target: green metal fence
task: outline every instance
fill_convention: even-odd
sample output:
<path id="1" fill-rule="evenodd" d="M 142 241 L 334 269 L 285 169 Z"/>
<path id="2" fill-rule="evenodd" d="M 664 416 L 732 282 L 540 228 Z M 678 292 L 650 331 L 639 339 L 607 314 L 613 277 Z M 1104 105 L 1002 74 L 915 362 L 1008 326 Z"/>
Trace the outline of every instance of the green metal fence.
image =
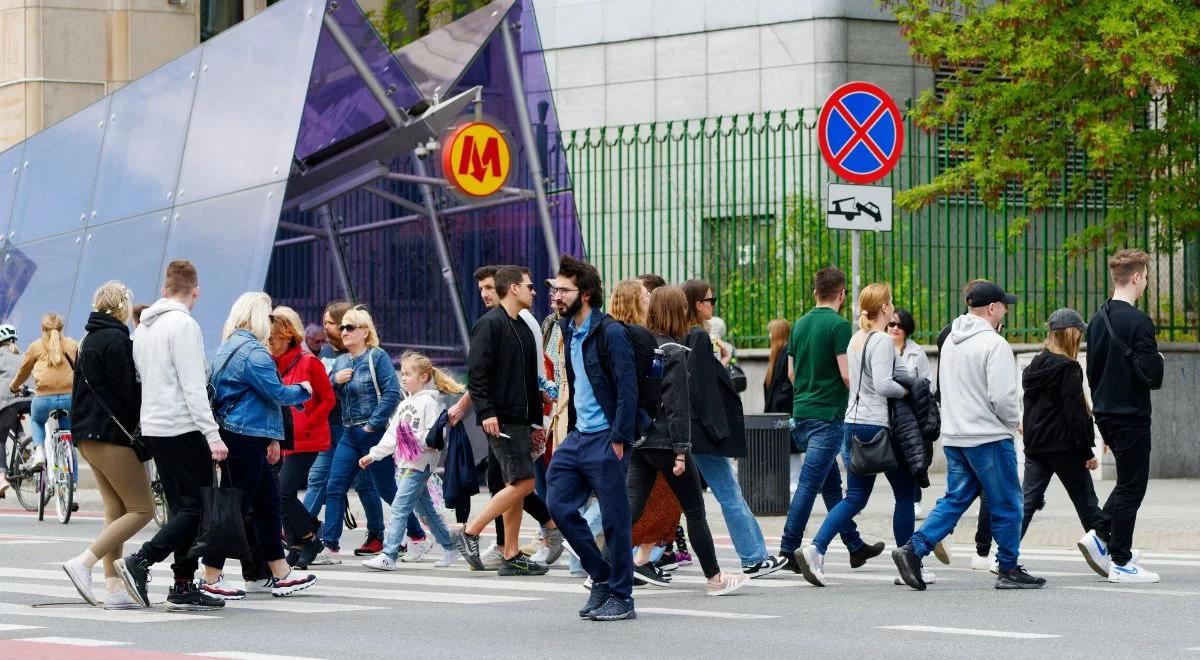
<path id="1" fill-rule="evenodd" d="M 773 318 L 796 319 L 811 307 L 811 275 L 829 263 L 850 271 L 850 234 L 825 229 L 826 186 L 831 176 L 819 155 L 815 127 L 818 111 L 801 110 L 564 132 L 561 137 L 572 178 L 579 219 L 588 255 L 609 283 L 654 271 L 674 282 L 697 276 L 709 281 L 719 298 L 717 311 L 729 327 L 729 337 L 739 346 L 764 346 L 767 322 Z M 1105 260 L 1118 244 L 1070 256 L 1063 243 L 1070 236 L 1105 219 L 1110 202 L 1102 184 L 1077 203 L 1030 213 L 1018 191 L 993 211 L 969 196 L 948 199 L 914 213 L 896 211 L 891 232 L 863 235 L 862 283 L 882 281 L 892 285 L 897 306 L 909 308 L 918 322 L 918 341 L 930 341 L 942 326 L 962 311 L 960 288 L 971 279 L 986 276 L 1019 295 L 1020 303 L 1009 313 L 1007 334 L 1013 341 L 1041 341 L 1045 319 L 1057 307 L 1070 306 L 1089 317 L 1105 299 L 1108 286 Z M 1152 287 L 1142 305 L 1156 319 L 1163 339 L 1196 341 L 1200 261 L 1196 235 L 1157 237 L 1150 218 L 1142 213 L 1131 245 L 1153 252 Z M 931 180 L 953 158 L 948 139 L 920 131 L 909 121 L 902 161 L 880 184 L 900 190 Z M 1022 231 L 1015 220 L 1028 215 L 1032 222 Z M 1160 242 L 1171 249 L 1152 250 Z"/>

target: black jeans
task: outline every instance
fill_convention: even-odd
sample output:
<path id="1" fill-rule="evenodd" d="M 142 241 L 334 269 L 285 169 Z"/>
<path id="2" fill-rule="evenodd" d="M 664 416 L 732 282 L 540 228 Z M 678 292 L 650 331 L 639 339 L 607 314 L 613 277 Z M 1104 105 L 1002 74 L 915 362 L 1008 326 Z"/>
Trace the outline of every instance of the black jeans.
<path id="1" fill-rule="evenodd" d="M 1055 452 L 1026 456 L 1023 488 L 1024 500 L 1024 513 L 1021 532 L 1023 538 L 1036 511 L 1045 506 L 1044 494 L 1053 476 L 1057 475 L 1069 495 L 1084 530 L 1094 529 L 1102 517 L 1091 476 L 1083 458 L 1076 452 Z"/>
<path id="2" fill-rule="evenodd" d="M 309 472 L 319 453 L 314 452 L 288 454 L 282 458 L 282 467 L 278 474 L 280 496 L 282 501 L 283 525 L 286 538 L 290 546 L 299 546 L 304 538 L 318 531 L 317 523 L 297 496 L 298 492 L 307 488 Z"/>
<path id="3" fill-rule="evenodd" d="M 1102 510 L 1100 520 L 1095 529 L 1100 536 L 1107 541 L 1111 560 L 1118 565 L 1123 565 L 1131 560 L 1131 549 L 1137 514 L 1147 489 L 1151 448 L 1151 429 L 1149 419 L 1132 423 L 1098 419 L 1097 423 L 1105 443 L 1112 450 L 1116 462 L 1117 478 L 1115 486 Z"/>
<path id="4" fill-rule="evenodd" d="M 675 453 L 666 449 L 635 449 L 632 453 L 627 479 L 627 484 L 631 521 L 636 524 L 644 511 L 657 476 L 661 473 L 680 504 L 687 520 L 688 533 L 705 577 L 711 578 L 719 574 L 720 570 L 710 529 L 707 524 L 703 495 L 698 471 L 689 453 L 683 475 L 675 476 L 673 472 Z"/>
<path id="5" fill-rule="evenodd" d="M 248 436 L 221 429 L 221 435 L 229 449 L 229 454 L 222 476 L 222 483 L 242 490 L 242 515 L 253 512 L 254 530 L 262 560 L 268 562 L 283 559 L 284 553 L 280 535 L 282 527 L 282 505 L 277 475 L 267 461 L 266 450 L 271 440 L 265 438 Z M 225 558 L 217 556 L 205 556 L 204 561 L 205 566 L 218 569 L 223 569 Z"/>
<path id="6" fill-rule="evenodd" d="M 173 573 L 175 578 L 190 581 L 194 579 L 199 560 L 188 556 L 199 530 L 201 515 L 200 488 L 212 485 L 213 477 L 212 457 L 206 440 L 202 433 L 196 431 L 173 437 L 160 437 L 142 436 L 149 445 L 162 483 L 170 515 L 168 522 L 140 549 L 139 554 L 153 563 L 159 563 L 174 553 Z"/>
<path id="7" fill-rule="evenodd" d="M 523 501 L 523 510 L 536 520 L 540 526 L 544 527 L 552 520 L 548 508 L 543 500 L 535 493 L 530 493 Z M 499 462 L 489 448 L 487 471 L 487 482 L 489 490 L 493 495 L 503 489 L 505 485 Z M 505 535 L 502 517 L 497 517 L 494 522 L 496 533 L 496 542 L 498 546 L 503 546 L 505 541 Z M 460 521 L 465 516 L 462 514 L 456 514 Z M 468 515 L 470 507 L 468 502 L 466 509 Z"/>

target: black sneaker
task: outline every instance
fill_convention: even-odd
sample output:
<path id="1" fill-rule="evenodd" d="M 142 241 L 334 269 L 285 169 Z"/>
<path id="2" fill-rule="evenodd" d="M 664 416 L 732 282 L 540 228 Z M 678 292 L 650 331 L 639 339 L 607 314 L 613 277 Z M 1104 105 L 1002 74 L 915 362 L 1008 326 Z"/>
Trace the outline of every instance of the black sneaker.
<path id="1" fill-rule="evenodd" d="M 760 578 L 774 573 L 786 567 L 788 563 L 784 558 L 769 556 L 766 559 L 753 566 L 743 566 L 743 573 L 747 575 L 752 579 Z"/>
<path id="2" fill-rule="evenodd" d="M 922 591 L 927 589 L 921 574 L 921 560 L 916 554 L 911 544 L 905 544 L 904 546 L 894 549 L 891 554 L 894 561 L 905 584 L 916 590 Z"/>
<path id="3" fill-rule="evenodd" d="M 856 551 L 850 553 L 850 564 L 851 568 L 859 568 L 866 564 L 868 560 L 878 556 L 884 551 L 886 545 L 882 542 L 878 542 L 874 544 L 865 544 Z"/>
<path id="4" fill-rule="evenodd" d="M 610 594 L 603 604 L 590 612 L 588 618 L 593 621 L 611 621 L 636 619 L 636 612 L 634 608 L 634 603 L 632 598 L 626 599 L 621 599 L 614 595 Z"/>
<path id="5" fill-rule="evenodd" d="M 648 564 L 634 566 L 634 583 L 639 586 L 648 584 L 661 587 L 666 587 L 670 585 L 670 576 L 661 570 Z"/>
<path id="6" fill-rule="evenodd" d="M 1018 565 L 1009 571 L 1001 571 L 996 581 L 995 586 L 996 589 L 1039 589 L 1044 587 L 1046 583 L 1045 578 L 1031 576 L 1023 567 Z"/>
<path id="7" fill-rule="evenodd" d="M 671 571 L 676 569 L 679 567 L 677 561 L 676 555 L 674 551 L 669 551 L 663 553 L 659 560 L 653 563 L 655 567 L 665 571 Z"/>
<path id="8" fill-rule="evenodd" d="M 588 619 L 590 613 L 598 608 L 606 602 L 610 594 L 608 584 L 592 585 L 591 594 L 587 602 L 583 608 L 579 610 L 580 619 Z"/>
<path id="9" fill-rule="evenodd" d="M 465 529 L 461 527 L 453 532 L 454 540 L 461 554 L 473 570 L 482 571 L 486 570 L 483 563 L 480 558 L 479 547 L 479 536 L 468 534 Z"/>
<path id="10" fill-rule="evenodd" d="M 291 567 L 295 566 L 299 559 L 301 549 L 297 547 L 290 547 L 287 551 L 285 558 L 286 563 Z"/>
<path id="11" fill-rule="evenodd" d="M 783 555 L 779 556 L 778 558 L 783 560 L 786 568 L 797 574 L 802 574 L 801 567 L 794 557 L 794 553 L 790 553 L 785 556 Z"/>
<path id="12" fill-rule="evenodd" d="M 498 576 L 532 576 L 543 575 L 547 573 L 549 569 L 546 565 L 532 561 L 529 557 L 519 552 L 514 558 L 503 560 L 498 570 Z"/>
<path id="13" fill-rule="evenodd" d="M 324 548 L 324 544 L 315 536 L 302 544 L 295 563 L 289 562 L 293 567 L 301 569 L 307 569 Z"/>
<path id="14" fill-rule="evenodd" d="M 212 610 L 222 608 L 225 604 L 224 600 L 209 595 L 200 590 L 194 582 L 178 583 L 171 587 L 167 597 L 167 610 L 184 611 L 193 611 Z"/>
<path id="15" fill-rule="evenodd" d="M 122 580 L 131 598 L 143 607 L 149 607 L 148 584 L 151 580 L 149 570 L 152 565 L 150 561 L 144 558 L 139 554 L 135 554 L 123 558 L 115 563 L 114 567 Z"/>

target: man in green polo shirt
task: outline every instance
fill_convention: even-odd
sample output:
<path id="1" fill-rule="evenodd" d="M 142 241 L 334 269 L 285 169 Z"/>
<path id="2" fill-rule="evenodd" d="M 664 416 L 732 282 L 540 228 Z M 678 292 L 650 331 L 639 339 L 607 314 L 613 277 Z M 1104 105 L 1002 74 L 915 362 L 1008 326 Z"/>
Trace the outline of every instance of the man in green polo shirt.
<path id="1" fill-rule="evenodd" d="M 853 332 L 851 324 L 838 313 L 846 299 L 846 276 L 840 269 L 831 266 L 820 270 L 814 277 L 814 294 L 817 306 L 794 324 L 788 348 L 789 370 L 793 376 L 794 393 L 792 438 L 797 447 L 806 451 L 796 490 L 791 501 L 782 537 L 780 554 L 795 572 L 800 572 L 794 554 L 801 546 L 802 538 L 818 492 L 822 495 L 827 509 L 832 510 L 843 498 L 840 470 L 836 466 L 836 456 L 844 451 L 843 421 L 847 404 L 849 379 L 846 350 Z M 866 546 L 857 531 L 855 523 L 851 520 L 840 534 L 850 553 L 852 567 L 858 567 L 883 551 L 884 543 Z"/>

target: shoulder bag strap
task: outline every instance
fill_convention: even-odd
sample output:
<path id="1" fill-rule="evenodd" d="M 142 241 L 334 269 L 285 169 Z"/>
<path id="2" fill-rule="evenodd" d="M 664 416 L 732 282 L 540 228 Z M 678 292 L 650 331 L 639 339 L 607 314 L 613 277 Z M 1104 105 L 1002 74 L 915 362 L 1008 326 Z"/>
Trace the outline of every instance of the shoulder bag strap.
<path id="1" fill-rule="evenodd" d="M 289 365 L 281 374 L 281 379 L 288 374 L 294 369 L 303 356 L 303 352 L 302 352 L 296 356 L 296 357 Z"/>
<path id="2" fill-rule="evenodd" d="M 381 391 L 376 376 L 376 370 L 373 361 L 373 351 L 377 349 L 374 346 L 367 351 L 366 355 L 372 380 L 377 398 L 377 399 L 381 398 Z"/>
<path id="3" fill-rule="evenodd" d="M 857 423 L 857 414 L 859 406 L 860 395 L 865 371 L 865 366 L 867 361 L 869 344 L 871 337 L 876 333 L 872 330 L 865 339 L 862 354 L 860 361 L 860 366 L 859 381 L 856 390 L 853 407 L 854 407 L 854 421 L 851 423 Z"/>
<path id="4" fill-rule="evenodd" d="M 1133 352 L 1128 345 L 1124 343 L 1121 339 L 1115 332 L 1108 313 L 1108 303 L 1106 302 L 1100 309 L 1100 314 L 1108 330 L 1110 336 L 1110 340 L 1119 348 L 1127 359 L 1133 360 L 1134 356 Z"/>
<path id="5" fill-rule="evenodd" d="M 119 420 L 112 411 L 103 398 L 97 393 L 87 377 L 85 371 L 82 367 L 82 360 L 79 364 L 78 372 L 90 392 L 111 419 L 128 439 L 132 443 L 137 443 L 133 435 Z M 64 356 L 74 371 L 76 369 L 75 365 L 71 359 L 64 352 Z M 77 354 L 77 359 L 81 357 L 82 349 L 82 339 L 78 345 Z"/>
<path id="6" fill-rule="evenodd" d="M 215 386 L 217 380 L 233 357 L 237 355 L 241 350 L 251 343 L 252 340 L 245 340 L 242 344 L 232 351 L 222 364 L 220 368 L 215 371 L 209 381 Z"/>

